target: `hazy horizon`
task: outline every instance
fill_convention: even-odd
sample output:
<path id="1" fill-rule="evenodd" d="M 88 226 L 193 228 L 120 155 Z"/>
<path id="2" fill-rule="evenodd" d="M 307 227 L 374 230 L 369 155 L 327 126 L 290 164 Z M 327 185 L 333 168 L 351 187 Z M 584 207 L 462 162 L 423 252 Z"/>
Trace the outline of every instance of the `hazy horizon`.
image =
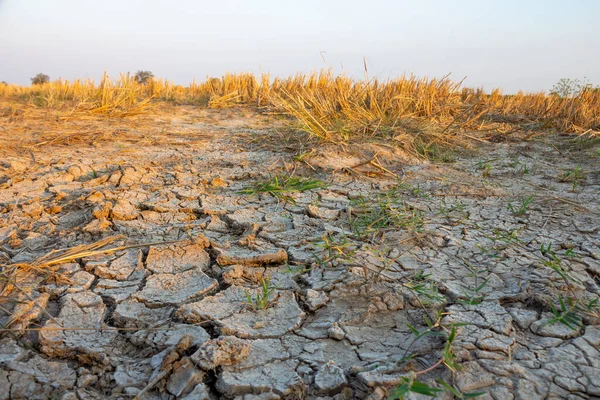
<path id="1" fill-rule="evenodd" d="M 439 77 L 449 74 L 454 81 L 466 78 L 465 85 L 470 87 L 501 88 L 505 92 L 549 90 L 560 78 L 587 78 L 592 84 L 600 85 L 600 3 L 592 0 L 567 2 L 555 1 L 507 1 L 493 4 L 472 0 L 450 2 L 434 1 L 370 1 L 367 7 L 357 1 L 261 1 L 223 0 L 219 2 L 108 0 L 101 3 L 71 0 L 41 1 L 0 0 L 0 81 L 25 85 L 40 71 L 54 79 L 90 78 L 98 81 L 105 70 L 114 78 L 120 73 L 150 70 L 155 76 L 181 84 L 204 80 L 208 76 L 221 76 L 228 72 L 269 72 L 273 76 L 284 76 L 326 68 L 357 78 L 363 77 L 363 56 L 367 59 L 370 76 L 384 79 L 404 74 Z"/>

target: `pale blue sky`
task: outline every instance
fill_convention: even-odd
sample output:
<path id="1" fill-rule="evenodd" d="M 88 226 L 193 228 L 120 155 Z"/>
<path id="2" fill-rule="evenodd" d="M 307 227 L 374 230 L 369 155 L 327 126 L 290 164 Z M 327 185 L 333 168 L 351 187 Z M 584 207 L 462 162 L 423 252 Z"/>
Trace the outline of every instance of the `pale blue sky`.
<path id="1" fill-rule="evenodd" d="M 413 73 L 419 76 L 442 76 L 448 73 L 457 81 L 467 75 L 467 86 L 501 87 L 508 93 L 518 90 L 548 90 L 560 77 L 587 78 L 594 84 L 600 84 L 600 0 L 504 0 L 500 1 L 468 0 L 357 1 L 353 0 L 217 0 L 213 1 L 105 0 L 0 0 L 0 80 L 27 85 L 30 77 L 40 72 L 67 79 L 82 77 L 98 79 L 106 69 L 114 77 L 121 71 L 152 70 L 156 76 L 184 84 L 210 76 L 220 76 L 226 72 L 267 71 L 278 77 L 328 67 L 355 77 L 363 75 L 363 56 L 367 58 L 370 74 L 385 78 L 405 73 Z"/>

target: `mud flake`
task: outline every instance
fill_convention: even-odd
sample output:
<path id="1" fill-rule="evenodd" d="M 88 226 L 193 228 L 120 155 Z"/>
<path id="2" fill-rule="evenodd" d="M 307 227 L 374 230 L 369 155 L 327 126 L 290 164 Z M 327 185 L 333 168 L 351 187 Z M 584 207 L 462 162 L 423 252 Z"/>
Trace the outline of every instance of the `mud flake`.
<path id="1" fill-rule="evenodd" d="M 139 216 L 139 212 L 137 208 L 127 200 L 123 199 L 119 199 L 113 207 L 111 211 L 113 219 L 118 220 L 125 221 L 134 220 Z"/>
<path id="2" fill-rule="evenodd" d="M 218 391 L 228 396 L 236 396 L 247 394 L 275 393 L 277 395 L 289 398 L 303 398 L 306 390 L 305 384 L 295 370 L 298 364 L 297 361 L 288 360 L 275 362 L 254 368 L 245 369 L 240 371 L 225 369 L 218 376 L 216 387 Z"/>
<path id="3" fill-rule="evenodd" d="M 274 296 L 271 306 L 264 310 L 252 310 L 247 303 L 246 289 L 239 287 L 233 286 L 214 296 L 208 297 L 201 301 L 180 307 L 177 312 L 177 316 L 189 323 L 199 322 L 206 320 L 215 320 L 222 334 L 233 335 L 243 338 L 277 338 L 289 331 L 298 328 L 302 322 L 304 314 L 297 304 L 294 293 L 290 291 L 277 292 Z"/>
<path id="4" fill-rule="evenodd" d="M 107 362 L 105 353 L 107 345 L 116 337 L 117 333 L 111 330 L 105 331 L 103 321 L 106 312 L 106 308 L 100 296 L 88 291 L 65 295 L 61 300 L 61 309 L 58 317 L 53 320 L 48 321 L 39 333 L 41 350 L 47 355 L 65 358 L 78 356 L 91 357 L 98 361 Z"/>
<path id="5" fill-rule="evenodd" d="M 190 243 L 174 244 L 167 246 L 159 246 L 151 247 L 149 251 L 146 263 L 147 269 L 155 273 L 179 273 L 196 268 L 204 270 L 210 266 L 210 258 L 204 249 L 209 245 L 208 240 L 203 237 Z"/>
<path id="6" fill-rule="evenodd" d="M 237 364 L 246 359 L 250 353 L 251 346 L 249 342 L 245 340 L 239 339 L 233 336 L 225 336 L 216 339 L 205 341 L 200 347 L 191 357 L 194 362 L 204 370 L 213 370 L 220 366 L 229 366 Z"/>
<path id="7" fill-rule="evenodd" d="M 199 269 L 193 269 L 177 274 L 155 274 L 148 277 L 144 288 L 139 292 L 133 294 L 134 298 L 145 303 L 151 307 L 159 307 L 167 305 L 171 305 L 178 306 L 185 303 L 197 300 L 218 287 L 217 280 L 211 278 Z"/>
<path id="8" fill-rule="evenodd" d="M 213 246 L 213 250 L 216 255 L 217 262 L 222 266 L 238 264 L 249 266 L 259 266 L 267 264 L 281 264 L 287 262 L 288 258 L 287 252 L 283 249 L 275 247 L 266 242 L 257 240 L 254 244 L 253 248 L 245 247 L 234 244 L 227 247 L 219 247 Z"/>
<path id="9" fill-rule="evenodd" d="M 170 319 L 172 309 L 168 307 L 158 308 L 155 309 L 149 308 L 143 303 L 135 299 L 128 299 L 118 304 L 113 314 L 113 318 L 116 326 L 131 328 L 141 328 L 159 325 Z"/>

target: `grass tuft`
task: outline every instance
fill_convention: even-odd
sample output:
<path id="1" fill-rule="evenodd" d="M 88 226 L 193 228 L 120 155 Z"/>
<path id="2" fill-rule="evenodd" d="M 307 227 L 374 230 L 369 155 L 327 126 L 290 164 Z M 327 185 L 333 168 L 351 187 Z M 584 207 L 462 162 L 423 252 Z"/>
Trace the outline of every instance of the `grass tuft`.
<path id="1" fill-rule="evenodd" d="M 293 200 L 289 195 L 289 193 L 300 192 L 316 189 L 324 188 L 327 186 L 325 182 L 311 178 L 278 175 L 270 178 L 264 181 L 255 182 L 253 185 L 245 187 L 238 193 L 251 195 L 263 193 L 267 193 L 281 200 L 289 201 L 293 202 Z"/>

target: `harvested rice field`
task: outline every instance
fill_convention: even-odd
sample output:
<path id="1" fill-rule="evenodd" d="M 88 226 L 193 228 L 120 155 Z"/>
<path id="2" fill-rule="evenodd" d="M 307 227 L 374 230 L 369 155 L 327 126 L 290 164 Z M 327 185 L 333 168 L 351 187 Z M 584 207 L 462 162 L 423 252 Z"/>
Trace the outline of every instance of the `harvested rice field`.
<path id="1" fill-rule="evenodd" d="M 600 398 L 600 179 L 599 92 L 584 92 L 574 99 L 537 95 L 505 96 L 461 89 L 449 81 L 424 81 L 413 78 L 385 83 L 359 83 L 325 74 L 274 82 L 246 76 L 228 76 L 184 89 L 159 80 L 142 86 L 123 76 L 121 83 L 52 83 L 25 88 L 0 85 L 0 391 L 0 399 L 419 399 L 423 398 L 540 399 L 589 399 Z"/>

